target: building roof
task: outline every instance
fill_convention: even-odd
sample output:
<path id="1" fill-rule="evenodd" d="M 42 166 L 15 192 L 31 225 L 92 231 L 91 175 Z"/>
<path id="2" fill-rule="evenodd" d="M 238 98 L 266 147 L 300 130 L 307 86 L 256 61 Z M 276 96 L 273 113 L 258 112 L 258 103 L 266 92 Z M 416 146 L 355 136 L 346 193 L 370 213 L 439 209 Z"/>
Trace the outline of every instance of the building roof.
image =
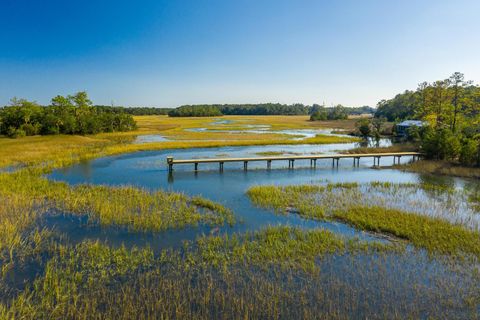
<path id="1" fill-rule="evenodd" d="M 396 125 L 400 126 L 404 126 L 406 127 L 415 126 L 421 126 L 419 127 L 426 125 L 426 122 L 425 122 L 418 120 L 406 120 Z"/>

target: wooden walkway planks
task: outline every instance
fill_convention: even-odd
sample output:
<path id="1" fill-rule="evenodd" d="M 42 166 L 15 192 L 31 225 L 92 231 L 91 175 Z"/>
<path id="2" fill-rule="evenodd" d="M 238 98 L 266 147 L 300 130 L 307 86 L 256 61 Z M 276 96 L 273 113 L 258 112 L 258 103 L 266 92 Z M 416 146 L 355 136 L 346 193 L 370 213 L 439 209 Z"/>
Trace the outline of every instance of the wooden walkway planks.
<path id="1" fill-rule="evenodd" d="M 192 159 L 175 159 L 172 157 L 167 157 L 167 163 L 169 167 L 169 172 L 173 172 L 173 165 L 186 164 L 193 164 L 196 172 L 200 163 L 219 163 L 220 171 L 223 171 L 223 164 L 227 162 L 243 162 L 245 171 L 248 167 L 248 162 L 267 161 L 267 168 L 270 169 L 272 161 L 289 161 L 289 168 L 293 168 L 295 160 L 310 160 L 311 165 L 316 166 L 316 160 L 327 159 L 333 159 L 333 165 L 338 165 L 339 159 L 349 158 L 354 160 L 354 166 L 359 164 L 359 158 L 374 158 L 374 165 L 379 165 L 380 159 L 382 157 L 394 157 L 394 165 L 396 160 L 398 157 L 398 163 L 402 156 L 412 156 L 414 159 L 423 155 L 417 152 L 392 152 L 390 153 L 380 153 L 358 154 L 345 154 L 323 155 L 305 155 L 275 156 L 253 157 L 229 158 L 214 158 Z"/>

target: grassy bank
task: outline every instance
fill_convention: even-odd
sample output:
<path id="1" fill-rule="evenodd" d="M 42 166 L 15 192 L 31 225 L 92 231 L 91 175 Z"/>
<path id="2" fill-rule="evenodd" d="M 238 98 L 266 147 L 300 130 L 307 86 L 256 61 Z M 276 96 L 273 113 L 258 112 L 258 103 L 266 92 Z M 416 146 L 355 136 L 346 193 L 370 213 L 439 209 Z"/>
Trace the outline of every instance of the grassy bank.
<path id="1" fill-rule="evenodd" d="M 417 147 L 413 145 L 409 144 L 405 144 L 401 143 L 403 144 L 395 144 L 391 146 L 387 147 L 362 147 L 354 148 L 344 151 L 342 151 L 342 153 L 347 154 L 362 154 L 377 153 L 400 152 L 417 152 L 419 151 Z"/>
<path id="2" fill-rule="evenodd" d="M 394 166 L 394 168 L 410 172 L 425 173 L 437 175 L 442 175 L 459 177 L 466 178 L 480 178 L 480 168 L 472 167 L 467 167 L 452 163 L 444 161 L 422 160 L 410 164 L 400 165 Z"/>
<path id="3" fill-rule="evenodd" d="M 42 206 L 62 212 L 83 215 L 88 215 L 91 219 L 105 225 L 115 225 L 122 226 L 138 231 L 157 231 L 172 228 L 179 228 L 200 223 L 214 224 L 233 223 L 234 219 L 231 211 L 220 205 L 198 197 L 191 198 L 182 194 L 159 191 L 152 192 L 138 188 L 126 186 L 122 187 L 114 187 L 87 185 L 70 186 L 65 183 L 51 181 L 27 170 L 21 170 L 17 172 L 0 174 L 0 194 L 10 197 L 19 196 L 23 199 L 31 199 L 27 203 L 34 201 L 42 202 Z M 35 219 L 28 218 L 32 223 Z"/>

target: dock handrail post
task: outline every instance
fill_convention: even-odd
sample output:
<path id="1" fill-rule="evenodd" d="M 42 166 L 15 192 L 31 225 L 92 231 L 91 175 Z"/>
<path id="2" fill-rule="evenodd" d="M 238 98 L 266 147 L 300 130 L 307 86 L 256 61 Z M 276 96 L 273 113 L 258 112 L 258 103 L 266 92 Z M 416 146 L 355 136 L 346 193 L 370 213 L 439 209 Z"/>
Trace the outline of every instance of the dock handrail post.
<path id="1" fill-rule="evenodd" d="M 267 169 L 271 169 L 271 160 L 267 160 Z"/>
<path id="2" fill-rule="evenodd" d="M 173 171 L 173 157 L 171 156 L 167 156 L 167 161 L 169 173 L 172 173 Z"/>
<path id="3" fill-rule="evenodd" d="M 247 171 L 248 169 L 248 161 L 244 161 L 244 170 Z"/>

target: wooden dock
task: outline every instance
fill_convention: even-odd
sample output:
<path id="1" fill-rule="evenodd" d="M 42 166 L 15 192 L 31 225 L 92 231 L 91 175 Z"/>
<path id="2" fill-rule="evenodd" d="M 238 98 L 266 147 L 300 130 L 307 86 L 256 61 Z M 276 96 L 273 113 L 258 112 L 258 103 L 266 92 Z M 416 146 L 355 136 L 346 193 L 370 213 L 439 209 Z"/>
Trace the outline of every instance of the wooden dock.
<path id="1" fill-rule="evenodd" d="M 394 152 L 390 153 L 380 153 L 358 154 L 345 154 L 323 155 L 311 155 L 289 156 L 283 156 L 234 158 L 215 158 L 193 159 L 175 159 L 172 157 L 167 157 L 167 162 L 170 174 L 173 170 L 173 166 L 176 165 L 194 164 L 194 171 L 198 171 L 200 163 L 219 163 L 219 171 L 223 171 L 224 163 L 231 162 L 243 162 L 243 169 L 247 171 L 249 162 L 257 162 L 262 161 L 266 162 L 266 168 L 270 170 L 272 161 L 288 161 L 290 170 L 294 168 L 294 164 L 296 160 L 310 160 L 310 167 L 316 167 L 317 160 L 332 159 L 332 166 L 334 167 L 339 165 L 339 159 L 353 159 L 353 166 L 359 166 L 360 158 L 373 158 L 373 166 L 379 166 L 381 157 L 393 157 L 393 164 L 400 163 L 400 157 L 407 156 L 413 157 L 413 161 L 422 156 L 422 154 L 417 152 Z"/>

